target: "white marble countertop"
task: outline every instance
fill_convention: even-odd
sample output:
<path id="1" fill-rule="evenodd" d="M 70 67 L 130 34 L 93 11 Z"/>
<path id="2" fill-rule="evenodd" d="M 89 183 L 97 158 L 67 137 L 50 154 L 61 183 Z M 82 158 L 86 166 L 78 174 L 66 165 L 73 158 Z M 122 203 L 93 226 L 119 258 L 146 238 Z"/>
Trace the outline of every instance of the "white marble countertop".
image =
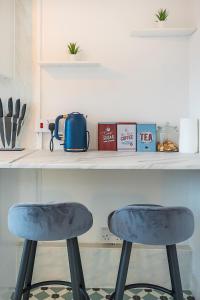
<path id="1" fill-rule="evenodd" d="M 169 153 L 148 153 L 114 152 L 106 152 L 90 151 L 83 153 L 67 153 L 63 151 L 56 151 L 52 153 L 49 151 L 42 151 L 38 150 L 33 152 L 25 152 L 21 153 L 21 157 L 16 155 L 14 158 L 10 153 L 10 158 L 8 166 L 9 168 L 30 169 L 65 169 L 90 170 L 94 169 L 101 170 L 132 170 L 136 169 L 169 170 L 200 170 L 200 154 L 191 154 Z M 0 162 L 3 161 L 3 157 L 0 152 Z M 4 166 L 0 164 L 0 168 L 3 168 Z"/>
<path id="2" fill-rule="evenodd" d="M 28 155 L 34 152 L 34 150 L 24 150 L 22 151 L 0 151 L 0 168 L 10 168 L 11 166 L 11 164 L 20 159 L 22 159 Z"/>

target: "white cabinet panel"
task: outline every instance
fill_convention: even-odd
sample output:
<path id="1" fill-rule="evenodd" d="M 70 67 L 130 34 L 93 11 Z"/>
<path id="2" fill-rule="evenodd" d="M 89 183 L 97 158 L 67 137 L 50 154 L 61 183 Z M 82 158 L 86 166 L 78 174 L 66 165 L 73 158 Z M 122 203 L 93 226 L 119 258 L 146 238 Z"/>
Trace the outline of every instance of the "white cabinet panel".
<path id="1" fill-rule="evenodd" d="M 12 77 L 13 73 L 14 43 L 14 0 L 0 0 L 0 76 L 6 77 L 8 78 Z"/>

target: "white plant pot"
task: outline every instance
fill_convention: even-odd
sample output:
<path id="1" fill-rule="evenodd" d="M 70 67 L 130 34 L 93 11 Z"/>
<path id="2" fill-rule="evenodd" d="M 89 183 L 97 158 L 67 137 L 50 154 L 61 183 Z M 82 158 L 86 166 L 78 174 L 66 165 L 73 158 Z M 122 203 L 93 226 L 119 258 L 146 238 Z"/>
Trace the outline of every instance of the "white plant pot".
<path id="1" fill-rule="evenodd" d="M 76 54 L 70 54 L 69 57 L 70 62 L 76 62 L 78 59 L 78 55 Z"/>
<path id="2" fill-rule="evenodd" d="M 167 21 L 160 21 L 156 22 L 158 28 L 166 28 L 167 24 Z"/>

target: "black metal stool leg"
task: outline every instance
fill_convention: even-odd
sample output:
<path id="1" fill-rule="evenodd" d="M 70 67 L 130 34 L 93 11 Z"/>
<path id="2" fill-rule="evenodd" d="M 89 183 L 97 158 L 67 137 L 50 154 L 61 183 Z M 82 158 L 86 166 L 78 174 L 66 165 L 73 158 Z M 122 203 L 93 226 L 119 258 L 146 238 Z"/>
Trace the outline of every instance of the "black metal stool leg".
<path id="1" fill-rule="evenodd" d="M 27 271 L 28 264 L 31 248 L 31 246 L 32 242 L 28 240 L 25 240 L 24 244 L 23 253 L 22 255 L 20 267 L 18 277 L 15 291 L 13 300 L 21 300 L 22 298 L 24 285 Z"/>
<path id="2" fill-rule="evenodd" d="M 183 300 L 183 292 L 182 287 L 178 261 L 176 245 L 169 245 L 171 246 L 166 246 L 167 252 L 168 260 L 170 275 L 171 279 L 172 289 L 174 300 Z"/>
<path id="3" fill-rule="evenodd" d="M 132 243 L 130 242 L 124 241 L 123 244 L 120 262 L 117 280 L 115 291 L 115 295 L 114 299 L 117 300 L 122 300 L 124 295 L 124 291 L 126 283 L 127 276 L 130 258 L 132 247 Z"/>
<path id="4" fill-rule="evenodd" d="M 37 245 L 37 241 L 32 241 L 31 244 L 31 249 L 28 264 L 26 276 L 24 288 L 27 288 L 31 286 L 33 273 L 34 266 L 36 253 Z M 28 300 L 30 295 L 30 290 L 29 290 L 23 294 L 23 300 Z"/>
<path id="5" fill-rule="evenodd" d="M 76 250 L 74 246 L 75 242 L 75 238 L 67 240 L 68 255 L 71 278 L 71 282 L 72 286 L 73 298 L 75 300 L 82 300 L 82 297 L 80 289 L 80 284 L 79 271 L 77 265 Z"/>
<path id="6" fill-rule="evenodd" d="M 78 271 L 79 280 L 80 286 L 83 290 L 84 291 L 86 292 L 85 282 L 83 272 L 81 259 L 79 247 L 78 240 L 76 237 L 73 241 L 74 243 L 74 250 L 76 258 L 76 262 Z M 83 297 L 80 299 L 84 300 L 85 300 L 85 299 L 84 295 L 80 295 Z"/>

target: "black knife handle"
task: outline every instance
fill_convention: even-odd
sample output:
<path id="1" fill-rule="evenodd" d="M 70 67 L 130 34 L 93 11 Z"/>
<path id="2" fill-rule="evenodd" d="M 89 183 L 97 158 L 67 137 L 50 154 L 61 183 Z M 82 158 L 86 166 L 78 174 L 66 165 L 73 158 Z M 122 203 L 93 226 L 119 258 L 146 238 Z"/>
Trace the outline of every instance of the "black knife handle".
<path id="1" fill-rule="evenodd" d="M 0 100 L 0 117 L 3 117 L 3 107 L 1 97 Z"/>
<path id="2" fill-rule="evenodd" d="M 20 118 L 21 121 L 24 119 L 26 111 L 26 104 L 23 104 Z"/>
<path id="3" fill-rule="evenodd" d="M 8 112 L 7 116 L 10 117 L 14 116 L 13 115 L 13 102 L 12 98 L 9 98 L 8 101 Z"/>
<path id="4" fill-rule="evenodd" d="M 20 99 L 17 99 L 15 105 L 15 113 L 14 118 L 19 118 L 20 110 Z"/>

